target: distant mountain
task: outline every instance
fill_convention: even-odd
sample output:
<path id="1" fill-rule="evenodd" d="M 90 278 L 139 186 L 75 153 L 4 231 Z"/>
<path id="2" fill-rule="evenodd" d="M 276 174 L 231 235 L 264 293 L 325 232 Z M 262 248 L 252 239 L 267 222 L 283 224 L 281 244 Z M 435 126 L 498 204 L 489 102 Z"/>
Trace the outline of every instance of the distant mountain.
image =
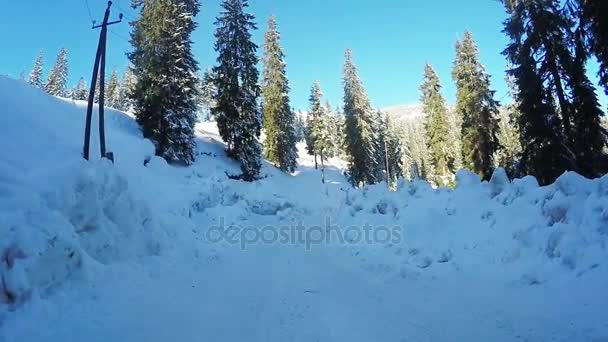
<path id="1" fill-rule="evenodd" d="M 409 104 L 405 105 L 400 105 L 384 108 L 381 110 L 391 116 L 398 121 L 416 121 L 420 120 L 424 117 L 423 108 L 422 104 Z"/>

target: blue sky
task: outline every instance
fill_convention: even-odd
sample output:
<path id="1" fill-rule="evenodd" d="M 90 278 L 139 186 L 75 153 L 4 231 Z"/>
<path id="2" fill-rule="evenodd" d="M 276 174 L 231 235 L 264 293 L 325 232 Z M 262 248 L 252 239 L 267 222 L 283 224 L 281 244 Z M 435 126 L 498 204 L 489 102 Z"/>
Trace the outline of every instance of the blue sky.
<path id="1" fill-rule="evenodd" d="M 446 101 L 454 103 L 455 90 L 450 74 L 454 53 L 454 42 L 466 28 L 472 32 L 480 48 L 482 61 L 491 75 L 497 99 L 505 99 L 506 87 L 504 80 L 505 60 L 501 53 L 508 41 L 501 31 L 505 13 L 501 4 L 494 0 L 472 0 L 464 1 L 442 0 L 252 0 L 250 10 L 256 16 L 259 26 L 253 37 L 260 47 L 268 16 L 273 14 L 277 19 L 286 56 L 288 78 L 290 79 L 292 107 L 305 110 L 311 84 L 318 79 L 327 98 L 335 105 L 340 104 L 342 97 L 341 73 L 344 49 L 351 48 L 357 65 L 373 105 L 379 107 L 417 102 L 424 63 L 428 62 L 434 66 L 442 80 Z M 89 81 L 99 32 L 90 28 L 91 21 L 86 3 L 88 1 L 93 18 L 100 20 L 107 3 L 105 0 L 23 0 L 19 1 L 5 1 L 0 12 L 0 28 L 3 50 L 0 54 L 0 73 L 17 77 L 22 70 L 28 73 L 39 50 L 45 51 L 45 72 L 50 68 L 60 48 L 65 46 L 68 50 L 70 66 L 70 82 L 75 83 L 82 75 Z M 214 65 L 216 56 L 213 47 L 214 20 L 220 10 L 220 0 L 202 1 L 202 10 L 197 19 L 199 26 L 193 37 L 195 53 L 202 68 Z M 113 26 L 109 36 L 107 61 L 108 73 L 113 66 L 122 71 L 128 63 L 125 54 L 130 48 L 128 41 L 130 26 L 126 23 Z M 123 10 L 127 18 L 133 19 L 137 15 L 128 5 L 130 0 L 114 0 L 113 17 Z M 594 74 L 595 65 L 590 67 Z"/>

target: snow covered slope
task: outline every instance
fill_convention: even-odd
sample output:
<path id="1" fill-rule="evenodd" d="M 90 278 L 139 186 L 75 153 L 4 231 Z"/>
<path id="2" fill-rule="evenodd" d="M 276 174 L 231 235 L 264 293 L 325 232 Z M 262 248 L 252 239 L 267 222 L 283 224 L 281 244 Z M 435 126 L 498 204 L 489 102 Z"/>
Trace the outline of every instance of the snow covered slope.
<path id="1" fill-rule="evenodd" d="M 312 159 L 302 152 L 298 173 L 286 176 L 265 164 L 262 180 L 250 184 L 228 179 L 225 174 L 238 172 L 238 165 L 224 157 L 223 147 L 213 123 L 198 125 L 198 160 L 191 168 L 174 167 L 153 156 L 153 144 L 143 139 L 136 123 L 126 113 L 107 112 L 107 146 L 116 154 L 115 164 L 100 160 L 94 144 L 90 163 L 80 158 L 85 104 L 51 97 L 20 82 L 0 76 L 0 342 L 43 341 L 515 341 L 608 341 L 608 176 L 592 181 L 567 172 L 553 185 L 540 188 L 531 176 L 510 183 L 499 170 L 489 184 L 466 172 L 459 172 L 457 189 L 433 189 L 423 182 L 401 182 L 397 191 L 390 192 L 382 184 L 355 191 L 344 182 L 341 160 L 330 161 L 324 185 Z"/>

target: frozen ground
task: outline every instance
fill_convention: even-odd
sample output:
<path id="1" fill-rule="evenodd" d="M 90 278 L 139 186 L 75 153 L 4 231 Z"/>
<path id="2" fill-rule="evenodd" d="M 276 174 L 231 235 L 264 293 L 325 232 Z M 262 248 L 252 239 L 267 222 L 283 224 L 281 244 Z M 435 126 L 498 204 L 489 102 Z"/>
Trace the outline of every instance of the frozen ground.
<path id="1" fill-rule="evenodd" d="M 491 183 L 482 183 L 473 175 L 461 171 L 456 190 L 432 189 L 423 182 L 401 182 L 397 191 L 389 193 L 383 184 L 355 191 L 344 182 L 341 160 L 330 161 L 324 185 L 310 157 L 301 152 L 299 172 L 287 176 L 266 165 L 264 179 L 250 184 L 227 179 L 225 172 L 238 173 L 238 166 L 224 157 L 223 146 L 212 123 L 198 126 L 198 160 L 191 168 L 174 167 L 153 156 L 153 144 L 143 139 L 133 119 L 124 113 L 109 111 L 107 122 L 108 147 L 116 154 L 116 164 L 98 160 L 97 144 L 93 144 L 91 163 L 81 159 L 84 104 L 51 97 L 20 82 L 0 76 L 0 342 L 45 341 L 551 341 L 608 341 L 608 177 L 591 181 L 572 173 L 564 174 L 553 186 L 539 187 L 531 176 L 509 184 L 499 171 Z M 251 234 L 263 230 L 268 240 L 288 226 L 305 227 L 302 241 L 251 242 Z M 219 224 L 239 226 L 245 238 L 235 242 L 214 242 Z M 358 241 L 358 234 L 366 230 L 380 234 L 374 242 Z M 319 241 L 329 233 L 332 241 Z"/>

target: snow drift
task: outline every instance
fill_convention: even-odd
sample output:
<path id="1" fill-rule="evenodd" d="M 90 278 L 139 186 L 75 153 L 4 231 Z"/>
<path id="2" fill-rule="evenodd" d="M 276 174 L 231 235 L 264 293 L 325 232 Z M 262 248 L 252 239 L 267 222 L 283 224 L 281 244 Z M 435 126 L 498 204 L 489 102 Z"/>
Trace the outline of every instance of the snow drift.
<path id="1" fill-rule="evenodd" d="M 116 164 L 94 158 L 89 163 L 81 159 L 85 104 L 54 98 L 18 81 L 0 77 L 0 308 L 0 341 L 163 341 L 167 340 L 284 341 L 453 341 L 474 340 L 513 341 L 524 340 L 586 341 L 608 339 L 608 262 L 608 176 L 591 181 L 573 173 L 565 173 L 552 185 L 541 188 L 532 176 L 510 182 L 502 170 L 497 170 L 490 182 L 481 182 L 477 176 L 465 171 L 458 172 L 456 189 L 434 189 L 422 181 L 400 181 L 397 191 L 388 191 L 384 183 L 358 190 L 350 188 L 342 175 L 343 161 L 332 160 L 326 171 L 327 184 L 323 184 L 310 156 L 300 153 L 300 169 L 293 175 L 286 175 L 265 164 L 262 180 L 250 184 L 227 179 L 225 173 L 238 172 L 238 166 L 224 157 L 223 146 L 212 123 L 197 126 L 198 161 L 190 168 L 174 167 L 153 156 L 153 144 L 143 138 L 133 118 L 124 113 L 107 110 L 108 147 L 116 154 Z M 344 240 L 325 240 L 306 234 L 303 241 L 251 241 L 234 244 L 209 241 L 209 231 L 220 224 L 273 229 L 298 223 L 306 229 L 325 226 L 343 233 L 361 232 L 361 227 L 399 227 L 398 240 L 367 242 L 346 233 Z M 92 143 L 91 156 L 97 156 L 97 145 Z"/>

